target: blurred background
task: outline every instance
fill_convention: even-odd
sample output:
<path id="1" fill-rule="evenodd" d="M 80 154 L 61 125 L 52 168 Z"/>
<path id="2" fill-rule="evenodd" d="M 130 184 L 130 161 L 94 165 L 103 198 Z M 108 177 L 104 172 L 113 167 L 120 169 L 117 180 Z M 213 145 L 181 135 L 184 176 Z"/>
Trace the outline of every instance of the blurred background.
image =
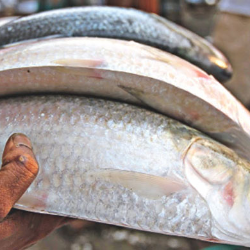
<path id="1" fill-rule="evenodd" d="M 229 90 L 248 108 L 250 108 L 250 0 L 42 0 L 0 0 L 0 24 L 9 21 L 11 16 L 22 16 L 42 11 L 59 8 L 75 6 L 104 5 L 131 7 L 158 14 L 167 18 L 191 30 L 207 39 L 222 51 L 228 58 L 232 65 L 234 70 L 234 74 L 231 80 L 225 83 L 225 87 Z M 75 222 L 56 231 L 46 238 L 35 245 L 29 248 L 29 250 L 43 250 L 47 249 L 72 250 L 111 250 L 115 249 L 124 250 L 146 250 L 157 249 L 194 250 L 198 249 L 223 250 L 229 250 L 248 249 L 246 248 L 231 246 L 224 246 L 183 238 L 147 233 L 106 225 L 82 221 L 75 221 Z"/>

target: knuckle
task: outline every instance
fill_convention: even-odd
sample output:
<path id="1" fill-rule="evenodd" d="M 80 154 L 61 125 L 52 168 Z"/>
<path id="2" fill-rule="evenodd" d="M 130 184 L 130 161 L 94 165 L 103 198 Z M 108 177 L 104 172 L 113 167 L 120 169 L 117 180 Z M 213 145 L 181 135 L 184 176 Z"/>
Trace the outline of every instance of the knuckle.
<path id="1" fill-rule="evenodd" d="M 38 165 L 35 159 L 36 158 L 34 158 L 29 155 L 18 155 L 15 160 L 16 164 L 20 167 L 24 168 L 30 173 L 33 175 L 36 175 L 38 171 Z"/>
<path id="2" fill-rule="evenodd" d="M 15 161 L 18 165 L 23 166 L 25 166 L 28 162 L 28 160 L 26 156 L 22 155 L 18 155 L 15 159 Z"/>
<path id="3" fill-rule="evenodd" d="M 2 167 L 4 167 L 3 169 L 12 173 L 12 177 L 13 175 L 16 176 L 36 176 L 39 168 L 37 163 L 35 159 L 31 156 L 27 154 L 17 154 L 17 155 L 10 157 L 4 159 L 3 162 Z"/>

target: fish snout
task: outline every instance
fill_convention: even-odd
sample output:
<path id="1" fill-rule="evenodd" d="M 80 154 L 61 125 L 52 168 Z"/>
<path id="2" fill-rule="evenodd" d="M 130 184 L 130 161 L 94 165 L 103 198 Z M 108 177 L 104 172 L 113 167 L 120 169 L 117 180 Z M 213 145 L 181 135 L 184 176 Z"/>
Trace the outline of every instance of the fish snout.
<path id="1" fill-rule="evenodd" d="M 183 159 L 186 177 L 191 186 L 201 195 L 206 202 L 211 214 L 211 234 L 214 240 L 233 242 L 242 245 L 242 241 L 245 245 L 249 245 L 250 229 L 250 218 L 248 218 L 250 211 L 250 195 L 249 180 L 249 175 L 250 163 L 238 157 L 235 152 L 222 145 L 214 143 L 212 140 L 208 140 L 201 138 L 195 138 L 190 144 L 186 150 Z"/>

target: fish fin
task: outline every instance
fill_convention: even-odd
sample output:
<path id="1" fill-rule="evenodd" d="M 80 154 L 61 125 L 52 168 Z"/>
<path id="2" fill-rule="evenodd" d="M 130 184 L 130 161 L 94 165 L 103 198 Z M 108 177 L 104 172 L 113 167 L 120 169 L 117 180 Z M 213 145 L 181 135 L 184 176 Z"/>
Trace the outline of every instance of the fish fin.
<path id="1" fill-rule="evenodd" d="M 53 69 L 60 72 L 74 75 L 78 75 L 87 77 L 92 78 L 99 79 L 103 79 L 102 74 L 101 76 L 101 71 L 99 69 L 91 68 L 84 68 L 74 67 L 58 66 L 54 66 Z"/>
<path id="2" fill-rule="evenodd" d="M 153 175 L 130 171 L 123 170 L 103 169 L 105 170 L 87 172 L 86 175 L 87 181 L 94 182 L 99 181 L 103 181 L 111 183 L 115 185 L 119 185 L 123 187 L 140 196 L 153 200 L 159 199 L 164 196 L 168 196 L 185 188 L 185 186 L 180 180 L 174 179 L 167 177 L 162 177 Z"/>
<path id="3" fill-rule="evenodd" d="M 159 111 L 157 107 L 159 107 L 159 105 L 156 105 L 156 109 L 154 104 L 158 104 L 158 101 L 162 99 L 161 98 L 159 95 L 155 95 L 152 93 L 148 93 L 141 89 L 139 89 L 132 87 L 127 87 L 122 85 L 118 85 L 119 89 L 120 88 L 137 99 L 141 103 L 145 105 L 150 109 L 150 108 L 154 110 L 155 112 Z"/>
<path id="4" fill-rule="evenodd" d="M 182 60 L 178 59 L 178 61 L 175 56 L 176 55 L 167 56 L 167 54 L 163 55 L 152 48 L 146 48 L 144 49 L 152 55 L 152 57 L 147 57 L 148 60 L 151 60 L 161 62 L 166 64 L 172 66 L 175 70 L 180 71 L 189 77 L 199 77 L 207 79 L 208 79 L 212 78 L 205 72 L 196 66 L 187 61 Z"/>
<path id="5" fill-rule="evenodd" d="M 34 209 L 43 210 L 45 210 L 47 205 L 46 203 L 48 195 L 45 193 L 41 191 L 37 191 L 36 194 L 25 193 L 17 202 L 15 205 L 16 208 L 20 208 L 30 207 Z"/>
<path id="6" fill-rule="evenodd" d="M 94 68 L 99 66 L 103 64 L 104 61 L 103 60 L 83 59 L 73 59 L 61 58 L 63 59 L 58 59 L 52 62 L 53 63 L 64 66 L 75 67 L 82 67 L 86 68 L 87 67 Z"/>
<path id="7" fill-rule="evenodd" d="M 131 87 L 124 86 L 122 85 L 118 85 L 119 89 L 120 88 L 140 101 L 141 102 L 145 104 L 147 103 L 143 100 L 146 99 L 146 95 L 145 97 L 146 94 L 144 90 L 138 89 Z"/>
<path id="8" fill-rule="evenodd" d="M 104 78 L 101 75 L 100 70 L 96 69 L 98 68 L 95 68 L 103 64 L 103 60 L 82 59 L 65 59 L 61 58 L 63 59 L 58 59 L 52 62 L 53 63 L 60 65 L 61 67 L 56 68 L 57 70 L 71 74 L 77 75 L 81 75 L 83 76 L 93 78 L 100 79 Z"/>
<path id="9" fill-rule="evenodd" d="M 146 56 L 147 59 L 163 63 L 173 67 L 175 70 L 180 71 L 189 77 L 189 76 L 194 77 L 201 77 L 206 79 L 210 79 L 211 77 L 205 72 L 201 69 L 187 61 L 184 60 L 176 57 L 175 55 L 171 54 L 164 53 L 164 54 L 160 51 L 154 48 L 148 47 L 142 48 L 149 53 L 153 57 Z M 222 64 L 224 62 L 220 62 L 217 59 L 218 63 Z"/>
<path id="10" fill-rule="evenodd" d="M 146 58 L 149 60 L 160 61 L 167 64 L 172 65 L 172 59 L 173 61 L 175 57 L 172 53 L 169 57 L 167 53 L 163 54 L 159 49 L 148 46 L 144 47 L 143 50 L 144 50 L 150 54 L 151 56 L 152 57 L 146 56 L 143 57 Z"/>

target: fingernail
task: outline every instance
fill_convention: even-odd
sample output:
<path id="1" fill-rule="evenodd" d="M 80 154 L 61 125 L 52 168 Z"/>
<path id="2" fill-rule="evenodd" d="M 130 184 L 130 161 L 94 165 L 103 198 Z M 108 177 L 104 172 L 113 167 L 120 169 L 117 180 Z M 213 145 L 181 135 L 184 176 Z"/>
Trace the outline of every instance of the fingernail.
<path id="1" fill-rule="evenodd" d="M 24 146 L 30 149 L 32 149 L 32 146 L 30 141 L 27 136 L 21 133 L 16 133 L 12 135 L 11 138 L 12 139 L 15 146 L 18 147 Z"/>

